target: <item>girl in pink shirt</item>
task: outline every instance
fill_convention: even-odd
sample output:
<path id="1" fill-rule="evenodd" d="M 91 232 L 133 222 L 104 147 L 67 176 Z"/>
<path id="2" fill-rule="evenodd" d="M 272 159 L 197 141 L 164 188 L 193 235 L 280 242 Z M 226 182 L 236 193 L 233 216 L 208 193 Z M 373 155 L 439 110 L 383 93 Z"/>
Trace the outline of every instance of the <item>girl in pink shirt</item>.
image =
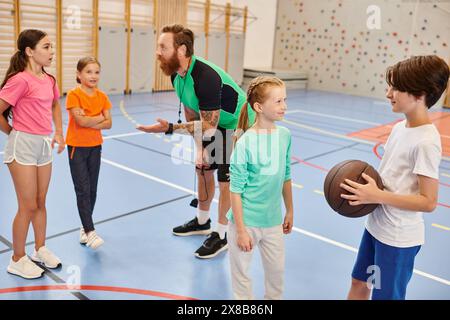
<path id="1" fill-rule="evenodd" d="M 54 54 L 52 46 L 46 33 L 38 30 L 29 29 L 21 32 L 17 41 L 18 50 L 12 57 L 5 78 L 0 87 L 0 130 L 7 134 L 8 138 L 4 154 L 4 163 L 7 164 L 13 180 L 18 200 L 18 210 L 13 225 L 13 252 L 7 271 L 12 274 L 28 279 L 33 279 L 42 276 L 44 270 L 32 262 L 26 254 L 25 249 L 26 240 L 30 222 L 32 222 L 35 236 L 35 249 L 31 259 L 49 268 L 56 268 L 61 266 L 61 260 L 45 247 L 47 213 L 45 203 L 51 175 L 52 149 L 57 142 L 59 154 L 65 149 L 62 127 L 62 119 L 61 108 L 58 100 L 59 94 L 55 78 L 47 73 L 44 68 L 50 66 Z M 55 126 L 55 133 L 53 137 L 49 137 L 53 131 L 52 120 Z M 12 127 L 8 122 L 12 117 Z"/>

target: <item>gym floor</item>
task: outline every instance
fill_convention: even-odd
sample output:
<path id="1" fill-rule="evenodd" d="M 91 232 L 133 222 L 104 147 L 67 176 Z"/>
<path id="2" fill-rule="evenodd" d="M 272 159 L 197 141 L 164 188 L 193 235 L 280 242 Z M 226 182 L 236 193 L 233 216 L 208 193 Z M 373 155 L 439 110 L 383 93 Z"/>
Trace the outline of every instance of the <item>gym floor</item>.
<path id="1" fill-rule="evenodd" d="M 46 272 L 43 278 L 30 281 L 8 274 L 6 268 L 12 253 L 12 224 L 17 208 L 15 192 L 7 166 L 0 165 L 0 299 L 232 299 L 228 255 L 225 251 L 210 261 L 197 259 L 193 254 L 203 241 L 205 236 L 178 237 L 171 234 L 172 228 L 194 217 L 196 210 L 189 206 L 194 188 L 193 143 L 190 137 L 139 133 L 118 107 L 122 104 L 130 116 L 139 123 L 151 124 L 158 116 L 174 122 L 177 118 L 177 100 L 173 92 L 152 94 L 135 94 L 127 96 L 110 96 L 113 106 L 113 129 L 104 132 L 103 156 L 94 218 L 99 235 L 106 241 L 96 252 L 78 243 L 80 225 L 66 151 L 60 155 L 54 154 L 52 179 L 47 199 L 48 222 L 47 233 L 47 246 L 61 258 L 63 266 L 59 269 Z M 288 127 L 292 134 L 292 172 L 294 200 L 294 231 L 286 237 L 285 299 L 345 299 L 350 285 L 350 276 L 366 218 L 352 219 L 343 217 L 329 209 L 321 189 L 328 169 L 338 162 L 349 159 L 359 159 L 378 167 L 383 151 L 382 145 L 393 123 L 402 119 L 392 112 L 388 101 L 319 91 L 288 90 L 288 113 L 282 125 Z M 444 155 L 440 168 L 439 204 L 432 214 L 424 214 L 427 241 L 416 258 L 415 272 L 408 288 L 407 299 L 450 299 L 450 256 L 447 251 L 450 237 L 450 110 L 436 109 L 431 114 L 441 133 Z M 256 298 L 263 299 L 263 271 L 258 252 L 255 252 L 252 269 Z M 29 229 L 27 253 L 33 252 L 33 231 Z M 214 227 L 217 221 L 217 202 L 213 202 L 211 210 Z M 4 148 L 6 138 L 3 134 L 0 138 L 0 151 Z M 67 128 L 67 112 L 64 110 L 64 123 Z"/>

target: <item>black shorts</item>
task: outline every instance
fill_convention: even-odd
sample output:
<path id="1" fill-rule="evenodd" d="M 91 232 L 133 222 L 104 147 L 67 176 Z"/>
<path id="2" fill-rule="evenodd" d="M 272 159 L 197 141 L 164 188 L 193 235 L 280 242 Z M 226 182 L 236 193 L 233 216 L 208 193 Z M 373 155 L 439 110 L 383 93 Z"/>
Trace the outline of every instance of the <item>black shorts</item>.
<path id="1" fill-rule="evenodd" d="M 210 162 L 207 164 L 211 165 L 205 170 L 217 170 L 217 177 L 219 182 L 230 182 L 229 174 L 230 160 L 231 157 L 234 129 L 226 129 L 218 127 L 216 131 L 214 136 L 207 140 L 203 140 L 203 148 L 207 150 L 209 154 L 209 158 Z"/>

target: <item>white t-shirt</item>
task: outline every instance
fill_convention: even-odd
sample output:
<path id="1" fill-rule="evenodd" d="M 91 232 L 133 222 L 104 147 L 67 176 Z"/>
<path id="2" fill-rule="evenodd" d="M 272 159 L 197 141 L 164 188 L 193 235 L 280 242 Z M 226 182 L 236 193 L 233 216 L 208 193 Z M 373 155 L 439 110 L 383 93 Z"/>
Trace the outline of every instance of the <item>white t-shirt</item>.
<path id="1" fill-rule="evenodd" d="M 382 179 L 386 190 L 398 194 L 419 194 L 418 175 L 426 176 L 431 178 L 438 179 L 442 150 L 439 132 L 433 124 L 424 125 L 412 128 L 407 128 L 405 119 L 394 126 L 385 146 L 385 151 L 378 171 Z M 381 242 L 388 245 L 403 248 L 425 244 L 425 231 L 422 212 L 418 212 L 399 209 L 388 205 L 379 205 L 376 210 L 369 215 L 365 226 L 371 235 Z"/>

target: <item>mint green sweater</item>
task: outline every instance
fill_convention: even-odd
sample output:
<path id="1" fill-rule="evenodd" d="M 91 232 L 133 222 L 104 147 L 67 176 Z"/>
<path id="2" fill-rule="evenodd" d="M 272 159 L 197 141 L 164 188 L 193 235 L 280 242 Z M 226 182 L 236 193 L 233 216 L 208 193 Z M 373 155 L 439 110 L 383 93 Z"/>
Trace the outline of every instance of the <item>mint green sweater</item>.
<path id="1" fill-rule="evenodd" d="M 284 182 L 290 180 L 291 136 L 290 132 L 286 127 L 278 126 L 270 133 L 258 133 L 253 130 L 246 131 L 242 137 L 238 140 L 231 156 L 230 169 L 230 192 L 241 194 L 243 210 L 243 219 L 246 226 L 252 227 L 267 228 L 282 224 L 282 210 L 281 205 L 282 193 Z M 228 219 L 234 222 L 231 208 L 227 214 Z"/>

